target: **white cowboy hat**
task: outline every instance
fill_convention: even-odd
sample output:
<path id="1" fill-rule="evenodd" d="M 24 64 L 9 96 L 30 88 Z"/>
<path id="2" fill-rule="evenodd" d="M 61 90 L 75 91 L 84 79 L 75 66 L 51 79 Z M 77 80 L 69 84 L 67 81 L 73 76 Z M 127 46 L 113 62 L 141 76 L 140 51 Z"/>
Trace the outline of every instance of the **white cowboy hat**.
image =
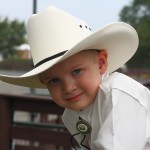
<path id="1" fill-rule="evenodd" d="M 20 76 L 14 76 L 0 75 L 0 80 L 9 83 L 23 86 L 39 88 L 47 88 L 39 81 L 39 74 L 53 66 L 57 63 L 62 61 L 67 58 L 83 50 L 90 49 L 96 49 L 100 50 L 102 49 L 106 49 L 108 53 L 108 72 L 110 73 L 114 71 L 120 67 L 124 64 L 133 56 L 137 49 L 138 45 L 138 37 L 137 33 L 134 28 L 129 25 L 125 23 L 121 22 L 112 23 L 104 27 L 93 33 L 91 31 L 90 27 L 83 21 L 67 13 L 62 10 L 52 6 L 50 6 L 45 10 L 41 13 L 32 15 L 29 19 L 27 25 L 27 34 L 32 56 L 34 64 L 34 69 Z"/>

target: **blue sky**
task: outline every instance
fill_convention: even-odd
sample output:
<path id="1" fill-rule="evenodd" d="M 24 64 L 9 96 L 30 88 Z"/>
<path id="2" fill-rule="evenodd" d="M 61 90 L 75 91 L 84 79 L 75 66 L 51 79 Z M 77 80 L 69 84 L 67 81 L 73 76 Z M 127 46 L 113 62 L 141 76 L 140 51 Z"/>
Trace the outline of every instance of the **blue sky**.
<path id="1" fill-rule="evenodd" d="M 132 0 L 73 0 L 37 0 L 37 12 L 41 11 L 48 6 L 51 5 L 61 8 L 84 20 L 95 30 L 96 30 L 105 25 L 119 20 L 119 13 L 124 6 L 130 4 Z M 32 14 L 32 8 L 33 0 L 0 0 L 0 17 L 2 18 L 7 16 L 11 19 L 15 19 L 14 18 L 27 22 L 28 17 Z"/>

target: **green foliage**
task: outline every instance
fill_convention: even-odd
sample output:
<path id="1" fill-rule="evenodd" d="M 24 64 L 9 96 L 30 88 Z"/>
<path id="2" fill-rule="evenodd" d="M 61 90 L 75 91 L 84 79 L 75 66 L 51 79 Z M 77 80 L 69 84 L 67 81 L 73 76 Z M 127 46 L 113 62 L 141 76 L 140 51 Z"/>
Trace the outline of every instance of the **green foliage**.
<path id="1" fill-rule="evenodd" d="M 120 20 L 126 22 L 130 24 L 137 30 L 139 37 L 139 39 L 140 41 L 138 50 L 134 57 L 127 63 L 127 66 L 130 68 L 138 68 L 149 69 L 150 63 L 150 26 L 150 0 L 133 0 L 133 1 L 131 4 L 130 2 L 130 6 L 126 6 L 121 10 L 120 15 Z"/>
<path id="2" fill-rule="evenodd" d="M 15 47 L 21 44 L 25 43 L 26 39 L 25 41 L 25 35 L 26 31 L 25 28 L 25 24 L 22 22 L 17 21 L 19 20 L 15 20 L 11 21 L 7 19 L 9 18 L 4 18 L 6 19 L 0 20 L 0 52 L 3 56 L 4 58 L 8 58 L 13 57 L 13 56 L 15 52 Z"/>

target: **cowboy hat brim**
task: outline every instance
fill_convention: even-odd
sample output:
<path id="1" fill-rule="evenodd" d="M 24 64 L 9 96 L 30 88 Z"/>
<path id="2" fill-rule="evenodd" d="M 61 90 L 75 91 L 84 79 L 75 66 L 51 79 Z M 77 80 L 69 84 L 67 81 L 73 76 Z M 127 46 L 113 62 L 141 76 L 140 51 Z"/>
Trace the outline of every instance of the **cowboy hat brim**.
<path id="1" fill-rule="evenodd" d="M 0 75 L 0 80 L 12 84 L 29 87 L 38 88 L 47 88 L 42 84 L 39 79 L 39 74 L 55 65 L 56 64 L 83 50 L 90 49 L 95 49 L 99 50 L 103 49 L 107 50 L 108 54 L 108 67 L 107 71 L 110 73 L 114 71 L 120 67 L 124 64 L 133 56 L 136 51 L 138 47 L 139 42 L 137 33 L 134 28 L 127 24 L 122 22 L 117 22 L 108 25 L 93 33 L 87 37 L 82 40 L 70 49 L 63 55 L 52 60 L 50 60 L 42 64 L 28 72 L 27 73 L 20 76 L 14 76 Z"/>

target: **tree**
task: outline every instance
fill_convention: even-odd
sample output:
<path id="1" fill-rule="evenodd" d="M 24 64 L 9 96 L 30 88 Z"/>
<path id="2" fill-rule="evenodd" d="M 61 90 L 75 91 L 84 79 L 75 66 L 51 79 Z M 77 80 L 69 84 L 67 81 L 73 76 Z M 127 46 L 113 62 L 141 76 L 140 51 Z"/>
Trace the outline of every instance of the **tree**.
<path id="1" fill-rule="evenodd" d="M 150 28 L 150 0 L 134 0 L 129 4 L 131 5 L 124 6 L 119 15 L 120 16 L 120 20 L 126 22 L 130 24 L 137 30 L 139 37 L 139 39 L 140 41 L 138 50 L 135 55 L 127 64 L 128 67 L 131 68 L 140 68 L 149 69 L 150 65 Z"/>
<path id="2" fill-rule="evenodd" d="M 25 26 L 24 22 L 20 22 L 17 20 L 10 21 L 8 18 L 4 18 L 6 19 L 1 19 L 0 22 L 0 52 L 4 58 L 6 58 L 13 57 L 15 53 L 15 47 L 19 45 L 24 43 L 26 41 L 25 38 L 25 32 L 26 34 Z"/>

